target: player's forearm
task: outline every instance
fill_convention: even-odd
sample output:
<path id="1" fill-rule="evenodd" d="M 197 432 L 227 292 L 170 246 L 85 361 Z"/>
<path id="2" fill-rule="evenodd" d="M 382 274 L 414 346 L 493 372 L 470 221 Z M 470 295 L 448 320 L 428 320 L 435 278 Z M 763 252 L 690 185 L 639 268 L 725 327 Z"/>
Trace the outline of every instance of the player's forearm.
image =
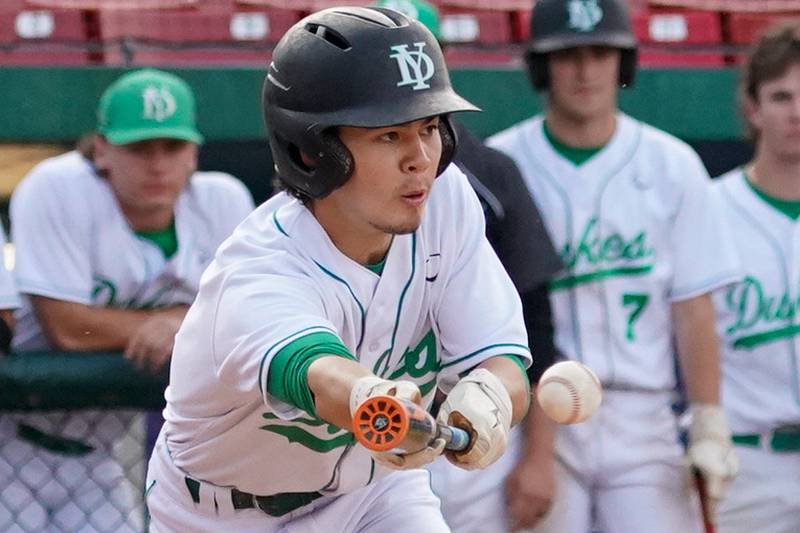
<path id="1" fill-rule="evenodd" d="M 372 375 L 369 370 L 356 361 L 336 356 L 318 358 L 312 362 L 307 371 L 307 383 L 314 397 L 314 403 L 317 416 L 323 420 L 340 428 L 349 430 L 352 426 L 349 402 L 353 385 L 359 378 Z"/>
<path id="2" fill-rule="evenodd" d="M 506 356 L 493 357 L 485 361 L 478 366 L 491 372 L 500 379 L 509 394 L 512 404 L 512 425 L 520 422 L 526 414 L 528 410 L 530 401 L 530 391 L 526 375 L 521 370 L 519 365 Z"/>
<path id="3" fill-rule="evenodd" d="M 719 404 L 720 366 L 719 342 L 715 330 L 715 313 L 710 294 L 706 294 L 687 300 L 672 304 L 672 313 L 678 353 L 688 397 L 691 402 L 695 402 L 715 404 Z"/>
<path id="4" fill-rule="evenodd" d="M 183 317 L 189 307 L 185 306 L 177 306 L 164 310 L 155 311 L 118 309 L 91 306 L 36 296 L 32 296 L 31 300 L 40 323 L 49 342 L 56 349 L 75 351 L 123 350 L 139 327 L 156 313 L 161 313 Z"/>

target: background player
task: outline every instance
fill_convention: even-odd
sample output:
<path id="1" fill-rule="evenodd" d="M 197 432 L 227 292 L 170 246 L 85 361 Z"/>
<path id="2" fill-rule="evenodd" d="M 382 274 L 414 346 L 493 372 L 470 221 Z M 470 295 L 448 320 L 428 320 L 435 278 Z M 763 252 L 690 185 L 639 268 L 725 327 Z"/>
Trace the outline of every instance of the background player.
<path id="1" fill-rule="evenodd" d="M 745 277 L 742 283 L 716 292 L 715 298 L 718 314 L 718 330 L 723 340 L 723 402 L 729 417 L 741 469 L 718 508 L 718 532 L 723 533 L 787 533 L 800 531 L 800 422 L 800 397 L 796 316 L 797 312 L 796 239 L 800 212 L 800 29 L 797 21 L 774 26 L 757 42 L 743 68 L 740 83 L 744 112 L 756 149 L 753 161 L 723 176 L 716 183 L 743 265 Z"/>
<path id="2" fill-rule="evenodd" d="M 98 107 L 98 126 L 91 160 L 77 150 L 42 162 L 29 173 L 16 189 L 11 202 L 12 235 L 16 246 L 16 279 L 24 300 L 18 316 L 15 351 L 48 349 L 84 351 L 121 351 L 140 366 L 156 371 L 168 361 L 178 327 L 198 288 L 200 275 L 210 261 L 217 246 L 254 207 L 246 188 L 229 174 L 196 172 L 198 145 L 202 138 L 195 125 L 195 103 L 190 88 L 176 76 L 156 70 L 142 70 L 123 75 L 104 92 Z M 115 457 L 114 446 L 141 417 L 107 410 L 89 410 L 77 412 L 23 415 L 15 421 L 3 416 L 2 437 L 16 444 L 3 447 L 4 459 L 17 469 L 0 469 L 0 486 L 14 488 L 3 491 L 5 509 L 20 509 L 19 519 L 34 530 L 105 531 L 141 531 L 141 499 L 125 481 L 123 469 Z M 138 456 L 144 455 L 144 440 L 138 438 Z"/>
<path id="3" fill-rule="evenodd" d="M 470 429 L 472 448 L 447 457 L 464 468 L 484 468 L 502 454 L 510 425 L 524 416 L 529 398 L 524 370 L 529 357 L 519 297 L 485 238 L 481 209 L 463 174 L 450 163 L 455 145 L 447 114 L 475 108 L 453 92 L 441 52 L 433 35 L 418 22 L 392 10 L 373 8 L 332 8 L 307 17 L 289 30 L 276 47 L 264 89 L 265 114 L 279 178 L 287 190 L 257 209 L 220 249 L 176 339 L 167 398 L 166 423 L 150 463 L 148 503 L 154 531 L 218 530 L 255 531 L 448 531 L 429 485 L 428 472 L 418 469 L 442 453 L 441 440 L 415 454 L 371 453 L 356 444 L 350 431 L 352 410 L 372 394 L 391 393 L 429 407 L 437 386 L 449 392 L 438 419 Z"/>
<path id="4" fill-rule="evenodd" d="M 719 498 L 724 482 L 736 472 L 729 431 L 719 404 L 718 342 L 714 329 L 714 312 L 709 292 L 738 279 L 734 252 L 710 197 L 709 179 L 697 155 L 682 142 L 617 111 L 617 87 L 631 84 L 635 72 L 636 46 L 625 1 L 540 0 L 532 13 L 530 48 L 526 58 L 534 88 L 547 92 L 545 115 L 529 119 L 493 137 L 489 144 L 509 154 L 518 164 L 567 268 L 551 285 L 557 347 L 568 357 L 580 360 L 597 372 L 605 389 L 602 407 L 588 423 L 559 427 L 556 438 L 557 493 L 553 507 L 536 532 L 584 533 L 591 527 L 593 508 L 599 528 L 606 533 L 700 531 L 699 507 L 688 496 L 675 419 L 670 408 L 674 379 L 671 339 L 675 337 L 694 419 L 689 438 L 688 458 L 704 474 L 711 498 Z"/>

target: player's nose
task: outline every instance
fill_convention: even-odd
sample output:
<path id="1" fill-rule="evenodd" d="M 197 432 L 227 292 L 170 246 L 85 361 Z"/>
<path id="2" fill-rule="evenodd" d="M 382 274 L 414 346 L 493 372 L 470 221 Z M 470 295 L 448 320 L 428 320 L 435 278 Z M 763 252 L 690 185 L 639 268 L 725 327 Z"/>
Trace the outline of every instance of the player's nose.
<path id="1" fill-rule="evenodd" d="M 438 157 L 435 153 L 435 148 L 429 140 L 421 135 L 415 135 L 410 138 L 406 144 L 406 153 L 402 163 L 403 171 L 409 173 L 421 173 L 427 170 L 433 162 L 435 157 L 438 162 Z"/>

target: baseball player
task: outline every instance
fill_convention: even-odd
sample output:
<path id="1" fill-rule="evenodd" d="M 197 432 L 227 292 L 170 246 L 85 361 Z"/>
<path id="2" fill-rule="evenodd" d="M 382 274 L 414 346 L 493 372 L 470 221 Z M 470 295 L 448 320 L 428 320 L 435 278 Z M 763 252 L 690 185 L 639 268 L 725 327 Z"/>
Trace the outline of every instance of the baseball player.
<path id="1" fill-rule="evenodd" d="M 19 183 L 11 202 L 12 235 L 16 246 L 16 281 L 24 299 L 17 317 L 14 351 L 52 349 L 86 351 L 118 350 L 140 365 L 157 371 L 170 357 L 174 335 L 198 289 L 200 276 L 219 245 L 254 207 L 245 187 L 231 176 L 214 172 L 196 172 L 198 144 L 203 139 L 195 126 L 195 103 L 190 88 L 178 77 L 156 70 L 142 70 L 123 75 L 107 89 L 100 100 L 93 154 L 72 152 L 41 162 Z M 142 531 L 141 489 L 129 486 L 114 450 L 129 428 L 141 422 L 141 415 L 104 409 L 1 417 L 0 438 L 4 439 L 0 486 L 13 488 L 2 491 L 0 507 L 15 510 L 20 524 L 35 531 Z M 141 437 L 138 454 L 145 454 Z"/>
<path id="2" fill-rule="evenodd" d="M 437 416 L 439 422 L 465 428 L 471 436 L 469 447 L 446 457 L 467 470 L 486 467 L 502 455 L 510 426 L 525 414 L 529 394 L 524 370 L 530 359 L 519 297 L 485 237 L 481 208 L 463 173 L 450 163 L 456 145 L 448 114 L 476 108 L 452 91 L 442 54 L 434 37 L 423 25 L 391 9 L 341 6 L 310 15 L 291 28 L 276 46 L 264 86 L 264 106 L 278 178 L 285 190 L 257 209 L 220 248 L 176 338 L 164 425 L 147 474 L 151 531 L 448 532 L 423 466 L 442 454 L 445 442 L 439 438 L 414 453 L 371 452 L 355 442 L 351 432 L 353 411 L 367 398 L 388 393 L 428 408 L 438 387 L 449 393 Z"/>
<path id="3" fill-rule="evenodd" d="M 717 509 L 717 520 L 719 533 L 792 533 L 800 531 L 800 376 L 798 370 L 797 309 L 795 243 L 800 213 L 800 67 L 800 25 L 796 21 L 775 26 L 758 41 L 742 70 L 741 90 L 744 113 L 755 143 L 755 153 L 752 162 L 723 176 L 715 183 L 744 268 L 744 281 L 715 293 L 719 333 L 723 341 L 723 402 L 731 422 L 734 444 L 741 463 L 741 471 Z"/>
<path id="4" fill-rule="evenodd" d="M 672 339 L 674 335 L 694 419 L 689 434 L 688 460 L 702 473 L 709 497 L 716 500 L 736 468 L 728 427 L 719 403 L 719 353 L 710 292 L 739 278 L 734 249 L 711 196 L 709 178 L 696 154 L 682 142 L 617 111 L 617 87 L 631 85 L 635 72 L 636 48 L 626 3 L 620 0 L 540 0 L 533 11 L 527 65 L 535 89 L 547 92 L 544 116 L 533 117 L 491 138 L 489 144 L 515 158 L 565 264 L 564 272 L 550 284 L 558 349 L 567 357 L 582 361 L 598 373 L 606 392 L 598 413 L 586 423 L 558 428 L 555 444 L 556 495 L 550 512 L 534 527 L 537 532 L 585 533 L 594 523 L 605 533 L 701 531 L 699 507 L 686 488 L 683 452 L 670 406 L 674 381 Z M 509 493 L 509 511 L 525 507 L 514 499 L 525 492 Z M 518 516 L 520 526 L 537 517 Z M 523 455 L 519 468 L 525 468 L 528 458 Z"/>

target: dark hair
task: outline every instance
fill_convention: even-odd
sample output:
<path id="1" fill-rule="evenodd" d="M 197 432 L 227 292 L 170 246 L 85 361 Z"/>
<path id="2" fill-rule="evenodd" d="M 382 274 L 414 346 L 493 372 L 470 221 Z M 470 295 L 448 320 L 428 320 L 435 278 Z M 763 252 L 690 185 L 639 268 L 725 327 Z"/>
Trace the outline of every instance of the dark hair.
<path id="1" fill-rule="evenodd" d="M 770 26 L 752 46 L 742 67 L 739 86 L 739 97 L 742 104 L 749 99 L 754 101 L 758 100 L 758 91 L 762 84 L 776 79 L 784 75 L 793 64 L 800 64 L 800 19 L 793 19 L 778 22 Z M 749 136 L 753 139 L 757 138 L 757 133 L 748 122 L 747 127 Z"/>
<path id="2" fill-rule="evenodd" d="M 742 70 L 741 88 L 745 96 L 755 99 L 759 88 L 763 83 L 777 78 L 783 75 L 792 64 L 800 64 L 800 18 L 791 20 L 779 22 L 771 26 L 767 30 L 753 45 Z"/>
<path id="3" fill-rule="evenodd" d="M 280 177 L 280 175 L 276 172 L 273 177 L 272 183 L 274 191 L 283 191 L 293 197 L 298 199 L 304 205 L 309 205 L 312 200 L 312 198 L 290 184 Z"/>

